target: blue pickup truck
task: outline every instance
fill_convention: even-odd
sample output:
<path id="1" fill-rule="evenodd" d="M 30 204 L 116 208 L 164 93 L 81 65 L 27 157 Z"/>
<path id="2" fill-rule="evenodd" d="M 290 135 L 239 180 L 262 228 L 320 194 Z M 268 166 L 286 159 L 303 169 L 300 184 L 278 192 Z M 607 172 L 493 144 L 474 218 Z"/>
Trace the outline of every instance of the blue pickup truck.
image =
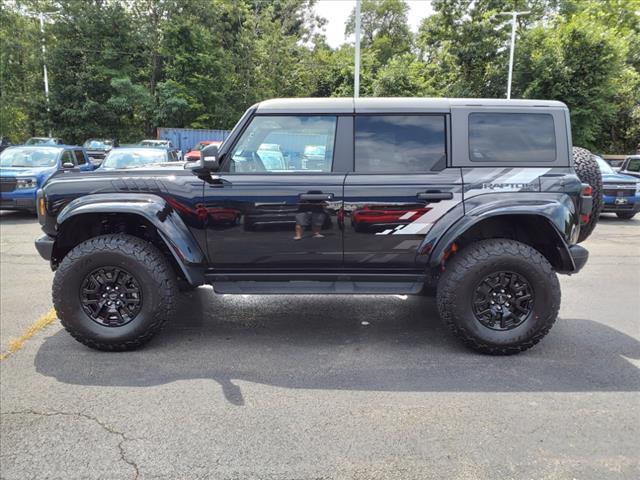
<path id="1" fill-rule="evenodd" d="M 49 178 L 56 171 L 64 168 L 70 170 L 89 171 L 95 168 L 89 159 L 84 148 L 76 146 L 58 145 L 21 145 L 7 148 L 0 153 L 0 210 L 20 210 L 36 213 L 36 192 Z"/>
<path id="2" fill-rule="evenodd" d="M 599 156 L 595 156 L 597 162 L 601 170 L 603 183 L 603 205 L 602 213 L 615 213 L 620 219 L 632 219 L 640 210 L 640 179 L 630 175 L 615 172 L 609 164 Z"/>

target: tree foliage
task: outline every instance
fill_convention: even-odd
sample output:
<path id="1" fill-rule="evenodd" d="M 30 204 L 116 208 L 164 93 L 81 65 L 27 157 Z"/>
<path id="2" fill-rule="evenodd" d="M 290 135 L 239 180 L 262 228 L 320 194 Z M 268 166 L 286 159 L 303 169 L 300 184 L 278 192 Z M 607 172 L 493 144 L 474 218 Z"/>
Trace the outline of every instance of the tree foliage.
<path id="1" fill-rule="evenodd" d="M 156 127 L 230 128 L 249 105 L 267 98 L 289 96 L 353 96 L 354 50 L 352 41 L 332 50 L 327 44 L 322 29 L 326 21 L 314 14 L 314 0 L 11 0 L 0 8 L 0 133 L 17 142 L 31 135 L 53 133 L 76 143 L 93 136 L 117 137 L 123 143 L 154 135 Z M 513 97 L 559 99 L 571 108 L 574 142 L 599 151 L 629 153 L 640 140 L 640 0 L 431 0 L 433 14 L 423 20 L 415 35 L 408 26 L 409 9 L 405 0 L 362 0 L 361 96 L 422 96 L 505 97 L 510 35 L 510 18 L 499 13 L 514 9 L 532 12 L 519 18 L 513 86 Z M 51 95 L 47 106 L 43 86 L 43 40 L 46 45 Z M 353 12 L 345 24 L 346 36 L 354 32 L 355 19 Z M 42 36 L 37 14 L 45 13 L 45 30 Z"/>

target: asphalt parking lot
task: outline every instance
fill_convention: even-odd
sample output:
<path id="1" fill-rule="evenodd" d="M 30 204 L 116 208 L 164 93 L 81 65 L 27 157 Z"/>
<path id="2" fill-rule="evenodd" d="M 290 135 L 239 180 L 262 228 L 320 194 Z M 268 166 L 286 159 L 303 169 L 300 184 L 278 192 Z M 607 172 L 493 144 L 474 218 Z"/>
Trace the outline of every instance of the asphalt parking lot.
<path id="1" fill-rule="evenodd" d="M 423 297 L 217 296 L 207 286 L 185 296 L 178 318 L 147 347 L 137 352 L 113 354 L 92 351 L 77 343 L 55 322 L 39 330 L 18 349 L 0 362 L 0 475 L 2 479 L 49 478 L 72 479 L 201 479 L 341 479 L 345 478 L 460 479 L 573 479 L 640 478 L 640 218 L 628 222 L 606 215 L 586 244 L 592 259 L 579 276 L 561 277 L 563 296 L 559 321 L 541 344 L 526 353 L 511 357 L 487 357 L 463 349 L 438 322 L 434 301 Z M 0 352 L 11 351 L 11 339 L 21 337 L 38 319 L 43 326 L 51 309 L 50 289 L 52 274 L 32 246 L 40 228 L 33 217 L 2 211 L 0 221 Z"/>

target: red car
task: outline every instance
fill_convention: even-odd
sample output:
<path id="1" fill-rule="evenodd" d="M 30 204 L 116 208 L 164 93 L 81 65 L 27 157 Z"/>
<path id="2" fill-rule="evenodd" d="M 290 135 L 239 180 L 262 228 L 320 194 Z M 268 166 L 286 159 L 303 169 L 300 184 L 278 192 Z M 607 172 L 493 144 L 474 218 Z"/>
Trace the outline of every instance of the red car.
<path id="1" fill-rule="evenodd" d="M 195 161 L 200 160 L 200 152 L 205 146 L 210 145 L 215 145 L 219 147 L 223 142 L 217 141 L 202 141 L 197 143 L 193 148 L 186 153 L 185 158 L 186 161 Z"/>

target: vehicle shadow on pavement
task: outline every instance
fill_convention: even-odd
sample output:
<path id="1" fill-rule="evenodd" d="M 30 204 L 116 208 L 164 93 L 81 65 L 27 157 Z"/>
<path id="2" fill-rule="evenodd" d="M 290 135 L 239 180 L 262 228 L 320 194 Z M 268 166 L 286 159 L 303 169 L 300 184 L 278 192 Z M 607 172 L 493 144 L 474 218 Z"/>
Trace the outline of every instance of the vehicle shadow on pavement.
<path id="1" fill-rule="evenodd" d="M 106 353 L 91 350 L 76 342 L 63 329 L 46 339 L 36 355 L 35 365 L 38 372 L 69 384 L 148 387 L 184 379 L 209 378 L 219 383 L 227 400 L 236 405 L 244 405 L 243 395 L 235 380 L 255 382 L 284 388 L 430 392 L 497 392 L 640 391 L 640 371 L 629 359 L 640 360 L 640 341 L 593 320 L 561 318 L 540 345 L 522 354 L 508 357 L 493 357 L 474 353 L 461 346 L 439 322 L 434 299 L 421 297 L 377 296 L 242 296 L 214 295 L 209 288 L 201 288 L 184 296 L 178 317 L 143 350 L 123 353 Z"/>
<path id="2" fill-rule="evenodd" d="M 37 216 L 33 213 L 20 211 L 14 211 L 0 210 L 0 224 L 9 225 L 32 224 L 38 224 Z"/>

